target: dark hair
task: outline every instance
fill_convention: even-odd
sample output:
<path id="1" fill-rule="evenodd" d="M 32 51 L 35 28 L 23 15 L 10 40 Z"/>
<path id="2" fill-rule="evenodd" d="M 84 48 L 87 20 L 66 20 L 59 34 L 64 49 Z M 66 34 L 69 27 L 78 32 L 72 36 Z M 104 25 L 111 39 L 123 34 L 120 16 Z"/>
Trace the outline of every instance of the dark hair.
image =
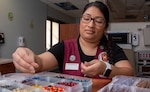
<path id="1" fill-rule="evenodd" d="M 108 28 L 109 24 L 109 11 L 107 6 L 103 3 L 99 1 L 95 1 L 95 2 L 88 3 L 84 8 L 82 14 L 89 8 L 93 6 L 98 8 L 103 14 L 106 22 L 106 28 Z M 114 64 L 113 61 L 112 46 L 112 41 L 111 43 L 103 33 L 103 37 L 101 38 L 101 42 L 100 42 L 104 47 L 104 48 L 108 55 L 109 62 L 112 64 Z"/>
<path id="2" fill-rule="evenodd" d="M 109 25 L 109 11 L 106 5 L 103 3 L 99 1 L 95 1 L 95 2 L 88 3 L 84 8 L 82 14 L 89 8 L 93 6 L 98 8 L 103 14 L 106 21 L 106 29 Z"/>

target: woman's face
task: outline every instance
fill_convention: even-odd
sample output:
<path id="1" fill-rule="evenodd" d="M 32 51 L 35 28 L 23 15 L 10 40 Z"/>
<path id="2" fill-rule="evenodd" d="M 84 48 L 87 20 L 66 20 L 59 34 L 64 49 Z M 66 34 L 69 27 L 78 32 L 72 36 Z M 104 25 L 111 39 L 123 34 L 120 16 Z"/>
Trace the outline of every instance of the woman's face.
<path id="1" fill-rule="evenodd" d="M 83 15 L 80 20 L 80 36 L 84 39 L 94 42 L 96 41 L 100 41 L 101 38 L 104 33 L 104 32 L 106 28 L 105 20 L 104 16 L 100 10 L 96 7 L 92 6 L 93 7 L 89 7 L 83 14 Z"/>

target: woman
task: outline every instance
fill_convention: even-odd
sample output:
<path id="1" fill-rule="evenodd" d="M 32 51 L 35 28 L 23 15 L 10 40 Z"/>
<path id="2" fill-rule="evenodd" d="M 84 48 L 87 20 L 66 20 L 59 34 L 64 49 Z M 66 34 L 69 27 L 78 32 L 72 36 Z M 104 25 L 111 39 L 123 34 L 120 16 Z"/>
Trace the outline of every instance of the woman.
<path id="1" fill-rule="evenodd" d="M 107 6 L 102 3 L 103 2 L 96 1 L 87 4 L 84 9 L 80 20 L 80 36 L 74 39 L 64 41 L 57 44 L 47 51 L 39 55 L 35 55 L 30 49 L 26 48 L 19 48 L 14 52 L 12 56 L 13 58 L 13 62 L 16 68 L 23 72 L 33 73 L 38 72 L 45 71 L 53 68 L 59 66 L 61 72 L 67 74 L 82 76 L 85 76 L 95 78 L 100 78 L 104 77 L 111 78 L 115 76 L 116 75 L 126 75 L 130 76 L 133 75 L 133 70 L 127 58 L 121 48 L 119 47 L 115 44 L 107 40 L 106 35 L 105 37 L 105 32 L 107 29 L 109 21 L 109 12 Z"/>

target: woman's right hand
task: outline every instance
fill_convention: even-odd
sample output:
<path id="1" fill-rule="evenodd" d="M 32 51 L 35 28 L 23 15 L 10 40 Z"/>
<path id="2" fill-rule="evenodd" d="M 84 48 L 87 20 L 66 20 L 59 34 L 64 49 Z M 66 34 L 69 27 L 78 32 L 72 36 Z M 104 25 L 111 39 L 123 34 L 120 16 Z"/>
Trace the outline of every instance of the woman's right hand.
<path id="1" fill-rule="evenodd" d="M 12 55 L 13 62 L 16 68 L 17 69 L 22 72 L 29 73 L 35 73 L 35 69 L 36 69 L 40 66 L 36 63 L 35 59 L 36 61 L 36 56 L 33 52 L 32 50 L 31 52 L 31 50 L 27 48 L 20 47 L 16 49 L 16 50 Z"/>

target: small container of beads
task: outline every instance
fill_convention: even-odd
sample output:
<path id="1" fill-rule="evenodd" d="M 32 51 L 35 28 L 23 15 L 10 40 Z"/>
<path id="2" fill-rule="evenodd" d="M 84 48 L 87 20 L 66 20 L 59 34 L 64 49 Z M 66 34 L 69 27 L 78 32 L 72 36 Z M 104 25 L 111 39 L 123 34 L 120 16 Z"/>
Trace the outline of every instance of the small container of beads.
<path id="1" fill-rule="evenodd" d="M 33 76 L 33 74 L 25 73 L 7 73 L 9 74 L 4 74 L 3 77 L 3 79 L 16 82 L 20 82 L 32 76 Z"/>
<path id="2" fill-rule="evenodd" d="M 69 80 L 62 80 L 60 81 L 55 83 L 55 84 L 60 85 L 62 85 L 68 87 L 68 88 L 70 91 L 71 92 L 83 92 L 83 88 L 81 83 L 75 81 Z"/>
<path id="3" fill-rule="evenodd" d="M 33 76 L 32 75 L 32 79 L 35 79 L 48 82 L 53 83 L 64 80 L 69 80 L 81 83 L 84 90 L 83 92 L 91 92 L 92 90 L 92 79 L 90 78 L 83 77 L 70 75 L 66 74 L 55 73 L 49 72 L 42 72 L 37 74 Z"/>
<path id="4" fill-rule="evenodd" d="M 0 85 L 1 91 L 0 92 L 4 92 L 2 91 L 6 92 L 10 92 L 8 91 L 13 92 L 33 92 L 32 87 L 25 85 L 21 83 L 15 82 L 11 82 L 7 80 L 0 80 Z M 16 91 L 19 90 L 21 91 Z"/>
<path id="5" fill-rule="evenodd" d="M 129 76 L 119 75 L 114 77 L 113 77 L 111 82 L 102 88 L 97 91 L 99 92 L 150 92 L 150 80 L 149 78 L 139 77 Z"/>
<path id="6" fill-rule="evenodd" d="M 36 76 L 32 76 L 31 79 L 34 80 L 38 80 L 47 82 L 52 83 L 53 83 L 57 82 L 61 80 L 60 78 L 52 77 L 39 75 L 34 75 Z"/>
<path id="7" fill-rule="evenodd" d="M 44 88 L 44 89 L 49 91 L 50 92 L 72 92 L 72 88 L 71 90 L 70 88 L 66 86 L 53 83 L 51 83 L 47 86 L 42 87 Z"/>
<path id="8" fill-rule="evenodd" d="M 56 78 L 63 79 L 68 79 L 72 78 L 72 75 L 64 74 L 51 72 L 41 72 L 39 73 L 38 73 L 34 76 L 43 76 Z"/>
<path id="9" fill-rule="evenodd" d="M 12 92 L 9 90 L 4 88 L 0 88 L 0 92 Z"/>
<path id="10" fill-rule="evenodd" d="M 69 79 L 73 81 L 80 82 L 82 84 L 84 91 L 82 92 L 92 92 L 92 79 L 90 78 L 77 76 L 71 76 L 74 77 Z"/>
<path id="11" fill-rule="evenodd" d="M 61 74 L 53 72 L 49 72 L 45 71 L 45 72 L 36 73 L 35 75 L 44 76 L 52 77 L 55 76 L 59 76 Z"/>

